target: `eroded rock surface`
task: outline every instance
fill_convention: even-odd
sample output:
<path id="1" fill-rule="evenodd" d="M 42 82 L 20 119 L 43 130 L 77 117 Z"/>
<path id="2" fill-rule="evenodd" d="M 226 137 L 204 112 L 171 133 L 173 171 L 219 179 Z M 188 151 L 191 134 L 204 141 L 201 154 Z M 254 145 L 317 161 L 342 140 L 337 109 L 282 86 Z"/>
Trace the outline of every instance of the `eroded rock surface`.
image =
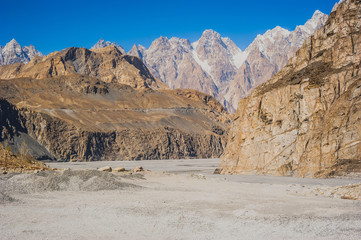
<path id="1" fill-rule="evenodd" d="M 361 50 L 360 34 L 361 12 L 361 0 L 349 0 L 340 4 L 336 11 L 332 12 L 323 28 L 307 40 L 302 47 L 284 68 L 267 82 L 255 89 L 251 95 L 241 101 L 232 126 L 228 145 L 221 164 L 222 173 L 229 174 L 249 173 L 323 177 L 361 172 L 361 79 L 360 72 Z"/>

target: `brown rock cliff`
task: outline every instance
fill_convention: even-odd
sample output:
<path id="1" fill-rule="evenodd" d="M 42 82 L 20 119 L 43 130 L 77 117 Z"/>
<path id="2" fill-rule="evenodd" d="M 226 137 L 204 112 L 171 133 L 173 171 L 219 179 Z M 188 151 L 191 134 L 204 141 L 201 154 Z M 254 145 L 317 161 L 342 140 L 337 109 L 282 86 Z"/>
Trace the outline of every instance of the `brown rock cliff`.
<path id="1" fill-rule="evenodd" d="M 361 24 L 361 0 L 348 0 L 338 7 L 337 11 L 332 12 L 323 28 L 318 31 L 304 43 L 302 47 L 284 68 L 267 82 L 255 89 L 250 96 L 241 101 L 230 131 L 228 144 L 220 166 L 223 174 L 233 174 L 250 173 L 280 175 L 291 175 L 305 177 L 323 177 L 356 173 L 361 173 L 361 77 L 360 73 L 361 55 L 361 37 L 360 32 Z"/>

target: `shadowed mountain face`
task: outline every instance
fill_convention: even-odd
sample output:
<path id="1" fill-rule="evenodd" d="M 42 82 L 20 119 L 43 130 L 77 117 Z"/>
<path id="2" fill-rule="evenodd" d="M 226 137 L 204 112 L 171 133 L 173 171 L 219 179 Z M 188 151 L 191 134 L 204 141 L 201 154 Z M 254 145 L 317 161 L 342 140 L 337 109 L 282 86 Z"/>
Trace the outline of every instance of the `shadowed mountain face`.
<path id="1" fill-rule="evenodd" d="M 347 0 L 339 5 L 337 9 L 331 13 L 324 27 L 313 36 L 307 39 L 304 45 L 281 71 L 264 84 L 256 88 L 251 95 L 240 102 L 229 136 L 229 141 L 220 166 L 224 174 L 251 173 L 282 175 L 311 176 L 319 177 L 357 173 L 361 173 L 361 76 L 360 72 L 361 56 L 361 37 L 360 33 L 361 11 L 361 0 Z"/>
<path id="2" fill-rule="evenodd" d="M 223 151 L 229 122 L 228 115 L 224 108 L 212 97 L 193 90 L 170 90 L 162 83 L 152 76 L 139 58 L 122 54 L 113 45 L 100 49 L 90 50 L 79 48 L 70 48 L 63 51 L 53 53 L 43 58 L 35 58 L 27 65 L 17 64 L 0 67 L 0 95 L 4 98 L 1 102 L 1 121 L 7 123 L 2 126 L 0 140 L 14 146 L 15 152 L 24 141 L 27 146 L 37 146 L 30 149 L 34 156 L 43 159 L 47 157 L 70 161 L 151 159 L 199 158 L 218 157 Z M 6 116 L 15 116 L 10 119 Z"/>

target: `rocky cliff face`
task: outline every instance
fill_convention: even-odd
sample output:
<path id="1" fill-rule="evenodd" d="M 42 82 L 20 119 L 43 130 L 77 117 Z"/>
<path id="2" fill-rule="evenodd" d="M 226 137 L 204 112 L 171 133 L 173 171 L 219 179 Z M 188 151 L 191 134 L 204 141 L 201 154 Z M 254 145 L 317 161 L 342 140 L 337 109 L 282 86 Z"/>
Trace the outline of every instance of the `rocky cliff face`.
<path id="1" fill-rule="evenodd" d="M 4 65 L 16 63 L 27 63 L 35 56 L 44 56 L 39 51 L 35 49 L 35 47 L 31 45 L 22 47 L 20 45 L 15 39 L 13 39 L 8 43 L 7 43 L 5 47 L 0 46 L 0 65 Z"/>
<path id="2" fill-rule="evenodd" d="M 259 35 L 249 47 L 244 51 L 238 48 L 231 39 L 223 37 L 218 33 L 212 30 L 208 30 L 204 31 L 200 39 L 193 43 L 186 39 L 161 37 L 153 42 L 149 49 L 135 45 L 128 54 L 136 56 L 141 58 L 150 70 L 153 75 L 161 80 L 171 88 L 195 89 L 211 95 L 219 100 L 229 111 L 234 112 L 240 99 L 248 95 L 252 89 L 264 82 L 281 69 L 301 46 L 304 41 L 325 23 L 328 16 L 318 11 L 312 17 L 305 25 L 299 26 L 292 32 L 285 29 L 278 27 L 268 31 L 263 35 Z"/>
<path id="3" fill-rule="evenodd" d="M 361 0 L 348 0 L 340 4 L 329 17 L 324 27 L 313 36 L 307 39 L 303 46 L 282 70 L 264 84 L 256 88 L 249 97 L 241 100 L 231 130 L 227 148 L 222 158 L 221 168 L 223 174 L 255 173 L 259 174 L 290 175 L 305 177 L 319 177 L 357 173 L 361 173 L 361 76 L 360 72 L 361 56 L 360 28 L 361 18 Z"/>
<path id="4" fill-rule="evenodd" d="M 223 151 L 226 139 L 229 119 L 226 110 L 212 97 L 193 90 L 169 90 L 153 77 L 141 61 L 135 57 L 123 55 L 113 46 L 90 51 L 86 49 L 72 48 L 48 56 L 42 59 L 35 59 L 26 65 L 18 64 L 0 67 L 0 73 L 7 78 L 0 81 L 0 96 L 4 98 L 0 103 L 3 114 L 0 110 L 1 140 L 13 146 L 19 146 L 25 143 L 37 158 L 44 159 L 45 157 L 68 161 L 151 159 L 197 158 L 218 157 Z"/>

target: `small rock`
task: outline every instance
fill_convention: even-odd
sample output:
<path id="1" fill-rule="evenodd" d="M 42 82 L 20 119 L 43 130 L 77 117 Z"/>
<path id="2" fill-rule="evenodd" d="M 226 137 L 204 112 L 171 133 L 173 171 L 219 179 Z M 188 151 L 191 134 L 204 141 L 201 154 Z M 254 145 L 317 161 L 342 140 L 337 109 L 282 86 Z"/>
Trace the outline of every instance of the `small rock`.
<path id="1" fill-rule="evenodd" d="M 119 167 L 115 168 L 111 171 L 116 172 L 122 172 L 126 171 L 126 169 L 122 167 Z"/>
<path id="2" fill-rule="evenodd" d="M 222 170 L 222 168 L 216 168 L 213 173 L 214 174 L 221 174 Z"/>
<path id="3" fill-rule="evenodd" d="M 39 170 L 35 170 L 34 173 L 34 174 L 39 173 Z"/>
<path id="4" fill-rule="evenodd" d="M 106 167 L 102 167 L 97 170 L 107 172 L 112 172 L 112 168 L 109 166 L 104 166 Z"/>
<path id="5" fill-rule="evenodd" d="M 137 172 L 142 172 L 143 171 L 143 167 L 139 166 L 133 169 L 135 170 L 132 171 Z"/>
<path id="6" fill-rule="evenodd" d="M 8 172 L 7 171 L 3 171 L 2 174 L 7 174 Z"/>

